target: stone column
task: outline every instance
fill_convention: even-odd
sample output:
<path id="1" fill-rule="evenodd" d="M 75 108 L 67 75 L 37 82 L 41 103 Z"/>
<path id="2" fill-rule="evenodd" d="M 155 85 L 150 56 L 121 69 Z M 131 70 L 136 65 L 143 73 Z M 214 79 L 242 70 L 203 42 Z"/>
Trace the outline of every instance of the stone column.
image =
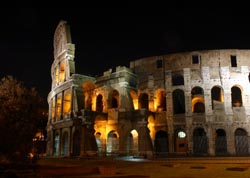
<path id="1" fill-rule="evenodd" d="M 210 156 L 214 156 L 215 154 L 215 140 L 213 128 L 210 127 L 212 126 L 208 126 L 207 131 L 208 146 L 208 153 Z"/>
<path id="2" fill-rule="evenodd" d="M 88 156 L 93 156 L 97 154 L 97 145 L 94 134 L 94 128 L 92 123 L 84 121 L 82 124 L 81 144 L 81 148 L 80 155 L 81 157 Z"/>
<path id="3" fill-rule="evenodd" d="M 235 139 L 234 132 L 231 131 L 235 129 L 230 125 L 227 129 L 227 148 L 228 152 L 230 155 L 234 155 L 236 154 L 235 145 Z"/>
<path id="4" fill-rule="evenodd" d="M 47 156 L 52 156 L 53 154 L 53 150 L 54 146 L 53 141 L 54 136 L 54 132 L 53 132 L 51 124 L 50 123 L 47 127 L 47 141 L 46 152 Z"/>
<path id="5" fill-rule="evenodd" d="M 142 156 L 149 158 L 151 158 L 153 155 L 153 147 L 149 132 L 149 130 L 147 126 L 148 122 L 144 120 L 138 122 L 139 128 L 139 138 L 138 142 L 139 146 L 139 155 Z"/>

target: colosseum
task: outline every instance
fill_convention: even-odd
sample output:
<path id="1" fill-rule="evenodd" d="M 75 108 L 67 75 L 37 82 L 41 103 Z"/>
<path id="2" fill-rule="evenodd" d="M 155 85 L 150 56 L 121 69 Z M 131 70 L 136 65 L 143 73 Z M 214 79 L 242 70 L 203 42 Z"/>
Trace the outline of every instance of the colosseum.
<path id="1" fill-rule="evenodd" d="M 226 49 L 183 52 L 143 58 L 129 62 L 129 67 L 121 66 L 103 72 L 103 76 L 93 77 L 75 73 L 75 47 L 71 40 L 70 28 L 66 21 L 60 21 L 55 31 L 54 38 L 54 60 L 51 66 L 51 75 L 52 81 L 51 90 L 48 96 L 49 110 L 49 116 L 47 126 L 47 156 L 63 156 L 115 156 L 124 155 L 150 157 L 156 156 L 163 157 L 175 155 L 220 156 L 236 156 L 249 155 L 250 151 L 249 143 L 250 125 L 250 79 L 249 74 L 250 60 L 250 50 L 236 49 Z"/>

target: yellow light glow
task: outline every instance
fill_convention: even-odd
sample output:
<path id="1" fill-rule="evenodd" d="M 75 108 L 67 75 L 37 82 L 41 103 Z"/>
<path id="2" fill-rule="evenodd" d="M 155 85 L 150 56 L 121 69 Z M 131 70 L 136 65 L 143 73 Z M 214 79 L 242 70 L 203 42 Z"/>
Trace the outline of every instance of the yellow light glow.
<path id="1" fill-rule="evenodd" d="M 131 90 L 130 92 L 131 98 L 132 96 L 133 105 L 135 110 L 139 110 L 138 109 L 139 106 L 138 101 L 139 103 L 137 93 L 135 91 Z"/>
<path id="2" fill-rule="evenodd" d="M 65 64 L 63 63 L 61 63 L 60 74 L 60 82 L 64 81 L 65 77 Z"/>
<path id="3" fill-rule="evenodd" d="M 59 117 L 61 114 L 61 108 L 62 98 L 60 97 L 57 98 L 56 111 L 56 117 Z"/>
<path id="4" fill-rule="evenodd" d="M 204 98 L 200 96 L 198 96 L 192 99 L 192 112 L 194 112 L 194 107 L 197 102 L 200 102 L 204 104 Z"/>
<path id="5" fill-rule="evenodd" d="M 134 109 L 137 110 L 138 110 L 138 99 L 133 99 Z"/>
<path id="6" fill-rule="evenodd" d="M 64 97 L 64 98 L 63 113 L 66 114 L 70 111 L 71 100 L 71 96 L 70 93 L 67 93 Z"/>
<path id="7" fill-rule="evenodd" d="M 147 126 L 150 131 L 149 134 L 150 132 L 150 136 L 153 141 L 155 134 L 155 127 L 154 118 L 151 114 L 148 118 L 148 125 Z"/>
<path id="8" fill-rule="evenodd" d="M 133 137 L 134 138 L 138 137 L 138 132 L 136 130 L 132 130 L 131 133 Z"/>

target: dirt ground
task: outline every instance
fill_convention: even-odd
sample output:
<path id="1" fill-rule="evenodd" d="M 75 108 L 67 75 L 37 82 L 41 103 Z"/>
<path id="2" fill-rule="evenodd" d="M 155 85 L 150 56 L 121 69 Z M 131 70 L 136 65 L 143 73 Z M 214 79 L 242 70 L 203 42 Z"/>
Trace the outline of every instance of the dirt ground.
<path id="1" fill-rule="evenodd" d="M 129 158 L 93 158 L 89 159 L 85 158 L 77 158 L 73 159 L 65 158 L 39 158 L 37 169 L 30 171 L 24 176 L 17 176 L 20 177 L 27 177 L 50 178 L 87 178 L 114 178 L 112 177 L 121 178 L 202 178 L 233 178 L 237 177 L 246 178 L 250 178 L 250 157 L 239 157 L 203 158 L 170 158 L 149 160 L 145 159 Z"/>

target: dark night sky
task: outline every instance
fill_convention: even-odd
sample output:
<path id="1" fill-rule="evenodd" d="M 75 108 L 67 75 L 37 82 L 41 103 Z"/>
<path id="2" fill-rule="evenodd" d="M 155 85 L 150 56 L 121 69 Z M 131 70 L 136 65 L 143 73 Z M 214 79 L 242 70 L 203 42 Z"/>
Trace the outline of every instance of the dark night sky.
<path id="1" fill-rule="evenodd" d="M 154 12 L 149 10 L 145 10 L 137 12 L 127 8 L 109 9 L 94 8 L 90 9 L 84 8 L 18 8 L 6 9 L 0 8 L 1 23 L 0 36 L 0 49 L 1 55 L 0 76 L 11 75 L 24 82 L 27 87 L 35 86 L 42 96 L 47 97 L 51 84 L 50 67 L 53 61 L 53 38 L 54 32 L 60 20 L 66 20 L 71 28 L 72 41 L 76 46 L 75 60 L 77 73 L 94 75 L 99 75 L 110 68 L 119 65 L 124 65 L 129 66 L 129 61 L 144 57 L 182 51 L 205 49 L 223 49 L 227 48 L 250 49 L 250 14 L 245 13 L 244 11 L 236 13 L 234 8 L 222 9 L 207 9 L 195 8 L 191 9 L 177 8 L 167 8 Z"/>

